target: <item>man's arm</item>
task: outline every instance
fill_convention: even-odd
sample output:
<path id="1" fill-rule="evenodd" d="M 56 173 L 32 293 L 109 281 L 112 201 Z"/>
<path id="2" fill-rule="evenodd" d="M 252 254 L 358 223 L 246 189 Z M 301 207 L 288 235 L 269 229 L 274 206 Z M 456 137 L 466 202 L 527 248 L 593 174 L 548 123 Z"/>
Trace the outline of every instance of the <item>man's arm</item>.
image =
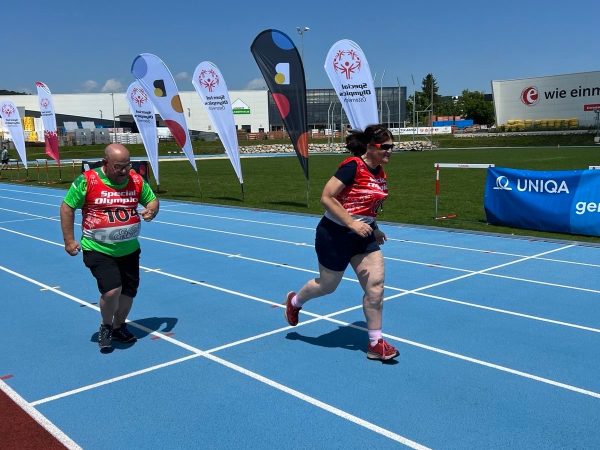
<path id="1" fill-rule="evenodd" d="M 72 256 L 76 256 L 81 249 L 79 242 L 75 240 L 74 233 L 74 224 L 75 210 L 64 202 L 60 206 L 60 212 L 61 228 L 63 236 L 65 252 Z"/>

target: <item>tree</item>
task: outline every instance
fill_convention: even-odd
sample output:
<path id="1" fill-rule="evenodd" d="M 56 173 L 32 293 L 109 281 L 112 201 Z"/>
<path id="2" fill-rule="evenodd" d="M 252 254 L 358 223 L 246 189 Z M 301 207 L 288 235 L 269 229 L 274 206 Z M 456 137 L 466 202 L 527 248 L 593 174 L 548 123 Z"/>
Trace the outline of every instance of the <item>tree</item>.
<path id="1" fill-rule="evenodd" d="M 421 92 L 416 92 L 407 99 L 407 113 L 412 119 L 414 105 L 416 104 L 416 112 L 421 112 L 432 108 L 432 90 L 433 92 L 433 104 L 437 104 L 440 100 L 441 97 L 437 94 L 438 90 L 437 82 L 432 74 L 428 73 L 422 80 Z M 424 116 L 420 116 L 418 119 L 419 124 L 416 125 L 427 124 L 428 118 Z M 416 97 L 416 102 L 415 101 L 415 95 Z"/>
<path id="2" fill-rule="evenodd" d="M 463 116 L 468 119 L 472 119 L 475 124 L 486 125 L 492 125 L 495 121 L 495 116 L 493 103 L 485 100 L 484 97 L 484 92 L 464 90 L 459 98 L 458 103 L 459 108 Z"/>

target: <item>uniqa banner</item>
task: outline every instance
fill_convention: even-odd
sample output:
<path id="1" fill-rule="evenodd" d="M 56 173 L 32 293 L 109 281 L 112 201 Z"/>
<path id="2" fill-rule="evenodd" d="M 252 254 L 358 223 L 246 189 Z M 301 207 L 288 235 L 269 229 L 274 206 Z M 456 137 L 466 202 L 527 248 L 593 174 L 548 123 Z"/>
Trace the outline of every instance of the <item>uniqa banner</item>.
<path id="1" fill-rule="evenodd" d="M 306 94 L 305 74 L 302 61 L 296 47 L 288 36 L 279 30 L 269 29 L 258 34 L 251 45 L 251 52 L 261 72 L 283 121 L 307 180 L 309 179 L 308 166 L 308 140 Z"/>
<path id="2" fill-rule="evenodd" d="M 129 86 L 126 92 L 126 97 L 137 127 L 142 139 L 157 184 L 160 184 L 159 179 L 158 152 L 158 138 L 156 122 L 153 105 L 148 94 L 138 81 L 134 81 Z"/>
<path id="3" fill-rule="evenodd" d="M 186 155 L 193 168 L 197 171 L 196 164 L 183 109 L 177 87 L 173 77 L 165 63 L 156 55 L 148 53 L 137 55 L 132 64 L 131 72 L 148 94 L 152 103 L 171 132 L 176 142 Z"/>
<path id="4" fill-rule="evenodd" d="M 42 82 L 36 81 L 36 85 L 41 116 L 44 129 L 45 153 L 60 165 L 59 147 L 55 114 L 53 101 L 51 93 L 48 87 Z"/>
<path id="5" fill-rule="evenodd" d="M 11 135 L 11 138 L 20 157 L 26 169 L 28 168 L 26 154 L 24 134 L 21 119 L 17 108 L 13 102 L 9 100 L 4 100 L 0 102 L 0 116 L 1 116 L 5 126 L 9 131 Z"/>
<path id="6" fill-rule="evenodd" d="M 495 167 L 488 169 L 486 182 L 484 204 L 487 221 L 492 224 L 544 231 L 586 235 L 600 236 L 600 170 L 542 171 L 521 170 Z"/>
<path id="7" fill-rule="evenodd" d="M 202 61 L 196 68 L 193 75 L 192 83 L 201 99 L 213 125 L 218 134 L 220 139 L 229 158 L 240 183 L 243 184 L 243 180 L 241 168 L 237 132 L 230 99 L 226 83 L 218 67 L 211 62 L 207 61 Z"/>
<path id="8" fill-rule="evenodd" d="M 373 80 L 368 62 L 362 50 L 355 42 L 345 39 L 337 42 L 330 48 L 325 61 L 324 67 L 332 85 L 337 94 L 352 128 L 363 131 L 367 126 L 379 123 L 376 95 Z"/>

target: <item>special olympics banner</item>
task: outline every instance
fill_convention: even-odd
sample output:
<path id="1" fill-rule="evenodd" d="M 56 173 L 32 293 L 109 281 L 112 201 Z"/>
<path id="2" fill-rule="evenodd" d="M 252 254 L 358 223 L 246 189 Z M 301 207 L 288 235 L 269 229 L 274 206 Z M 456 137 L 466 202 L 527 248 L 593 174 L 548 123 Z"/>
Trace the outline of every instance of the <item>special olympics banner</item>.
<path id="1" fill-rule="evenodd" d="M 158 137 L 155 117 L 154 108 L 148 94 L 138 81 L 134 81 L 129 86 L 126 93 L 126 97 L 131 111 L 145 147 L 157 184 L 159 184 L 158 147 Z"/>
<path id="2" fill-rule="evenodd" d="M 51 93 L 48 87 L 42 82 L 36 81 L 36 85 L 40 110 L 42 120 L 44 129 L 45 153 L 53 159 L 60 165 L 59 151 L 59 147 L 56 122 L 54 106 Z"/>
<path id="3" fill-rule="evenodd" d="M 24 134 L 21 119 L 17 108 L 13 102 L 9 100 L 5 100 L 0 103 L 0 116 L 2 117 L 4 124 L 9 131 L 13 142 L 18 153 L 26 169 L 28 168 L 26 154 Z"/>
<path id="4" fill-rule="evenodd" d="M 309 179 L 308 166 L 308 137 L 305 74 L 302 61 L 297 49 L 290 38 L 281 31 L 273 29 L 267 29 L 258 34 L 251 45 L 251 52 L 257 64 L 270 91 L 276 106 L 281 116 L 307 180 Z"/>
<path id="5" fill-rule="evenodd" d="M 216 130 L 234 169 L 237 176 L 241 184 L 243 184 L 243 180 L 241 168 L 237 132 L 230 99 L 226 83 L 218 67 L 211 62 L 207 61 L 203 61 L 196 68 L 193 75 L 192 82 L 205 107 L 213 125 Z"/>
<path id="6" fill-rule="evenodd" d="M 376 96 L 373 80 L 368 62 L 362 50 L 355 42 L 345 39 L 337 42 L 330 48 L 325 61 L 324 67 L 332 85 L 337 94 L 352 128 L 363 131 L 367 126 L 379 123 Z"/>
<path id="7" fill-rule="evenodd" d="M 504 225 L 512 227 L 573 234 L 600 236 L 600 171 L 592 170 L 550 171 L 539 171 L 521 170 L 495 167 L 488 169 L 486 184 L 484 204 L 487 220 L 491 224 Z"/>
<path id="8" fill-rule="evenodd" d="M 171 132 L 176 142 L 184 152 L 196 172 L 196 164 L 183 109 L 177 87 L 171 72 L 162 60 L 154 54 L 144 53 L 137 56 L 132 63 L 131 72 L 140 83 L 150 97 L 152 103 Z"/>

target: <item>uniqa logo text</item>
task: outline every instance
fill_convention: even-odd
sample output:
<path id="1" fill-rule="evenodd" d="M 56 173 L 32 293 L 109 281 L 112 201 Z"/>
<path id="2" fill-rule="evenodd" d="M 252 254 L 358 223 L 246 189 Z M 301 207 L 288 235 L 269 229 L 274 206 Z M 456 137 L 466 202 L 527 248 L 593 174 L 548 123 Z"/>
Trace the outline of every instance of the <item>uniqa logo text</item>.
<path id="1" fill-rule="evenodd" d="M 536 179 L 517 179 L 517 190 L 523 192 L 538 192 L 556 194 L 565 193 L 569 193 L 568 187 L 565 181 L 563 179 L 560 183 L 555 180 L 549 179 L 550 180 Z"/>

